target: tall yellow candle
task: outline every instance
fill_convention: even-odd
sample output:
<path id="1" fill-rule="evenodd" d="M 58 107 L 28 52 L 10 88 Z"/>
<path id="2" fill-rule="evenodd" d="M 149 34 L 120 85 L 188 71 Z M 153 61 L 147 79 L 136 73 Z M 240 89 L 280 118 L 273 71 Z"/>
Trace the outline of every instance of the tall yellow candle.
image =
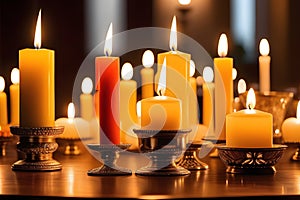
<path id="1" fill-rule="evenodd" d="M 273 143 L 273 118 L 272 114 L 254 109 L 255 105 L 255 94 L 252 88 L 248 91 L 247 98 L 247 109 L 236 112 L 231 113 L 226 116 L 226 145 L 230 147 L 240 147 L 257 148 L 261 148 L 272 147 Z"/>
<path id="2" fill-rule="evenodd" d="M 154 71 L 152 68 L 152 67 L 154 63 L 154 56 L 152 51 L 150 50 L 146 50 L 143 55 L 142 59 L 142 63 L 144 67 L 140 72 L 141 74 L 141 84 L 142 90 L 141 95 L 142 99 L 147 98 L 154 96 L 154 82 L 153 84 L 154 78 Z"/>
<path id="3" fill-rule="evenodd" d="M 55 118 L 54 111 L 55 113 L 54 104 L 54 51 L 47 49 L 40 49 L 41 45 L 41 12 L 40 10 L 37 22 L 34 45 L 35 45 L 36 49 L 24 49 L 19 51 L 20 84 L 20 126 L 25 127 L 50 127 L 54 125 L 54 120 Z"/>
<path id="4" fill-rule="evenodd" d="M 190 121 L 189 112 L 189 90 L 191 90 L 191 87 L 189 87 L 189 79 L 190 63 L 191 55 L 183 52 L 177 51 L 177 39 L 176 24 L 176 20 L 175 15 L 173 18 L 170 36 L 170 47 L 171 51 L 164 53 L 158 54 L 158 60 L 157 73 L 155 78 L 157 83 L 160 76 L 163 61 L 166 57 L 166 72 L 167 76 L 166 80 L 167 86 L 165 96 L 174 97 L 180 99 L 182 103 L 182 129 L 190 129 L 192 125 L 191 125 Z"/>
<path id="5" fill-rule="evenodd" d="M 233 81 L 232 76 L 233 62 L 233 58 L 226 57 L 228 49 L 228 44 L 226 35 L 222 34 L 220 37 L 218 47 L 218 53 L 221 58 L 214 58 L 215 74 L 215 118 L 216 122 L 215 127 L 215 131 L 216 137 L 221 140 L 225 140 L 226 136 L 225 123 L 226 114 L 232 113 L 233 109 Z"/>
<path id="6" fill-rule="evenodd" d="M 13 68 L 11 72 L 11 80 L 13 84 L 9 87 L 10 93 L 10 124 L 13 125 L 19 125 L 19 104 L 20 100 L 19 91 L 19 69 L 17 68 Z"/>
<path id="7" fill-rule="evenodd" d="M 1 75 L 0 78 L 0 126 L 4 126 L 7 125 L 8 121 L 7 116 L 7 96 L 5 92 L 4 91 L 5 85 L 5 81 L 3 77 Z"/>
<path id="8" fill-rule="evenodd" d="M 94 117 L 95 116 L 94 112 L 94 108 L 93 97 L 91 94 L 93 87 L 93 83 L 90 77 L 85 77 L 82 82 L 81 89 L 83 93 L 80 96 L 80 113 L 82 118 L 88 121 L 91 121 Z"/>
<path id="9" fill-rule="evenodd" d="M 260 41 L 259 48 L 261 56 L 259 56 L 259 86 L 260 92 L 269 92 L 270 90 L 270 66 L 271 58 L 272 57 L 268 56 L 270 49 L 267 39 L 263 39 Z"/>
<path id="10" fill-rule="evenodd" d="M 136 88 L 137 90 L 137 84 L 135 80 L 132 80 L 133 74 L 133 69 L 132 65 L 128 62 L 126 62 L 122 67 L 121 72 L 121 76 L 122 80 L 120 82 L 120 101 L 121 99 L 120 108 L 120 120 L 121 132 L 120 139 L 121 143 L 130 144 L 132 144 L 131 149 L 137 149 L 138 144 L 138 140 L 136 136 L 133 131 L 134 126 L 137 124 L 138 120 L 136 111 L 137 95 Z"/>

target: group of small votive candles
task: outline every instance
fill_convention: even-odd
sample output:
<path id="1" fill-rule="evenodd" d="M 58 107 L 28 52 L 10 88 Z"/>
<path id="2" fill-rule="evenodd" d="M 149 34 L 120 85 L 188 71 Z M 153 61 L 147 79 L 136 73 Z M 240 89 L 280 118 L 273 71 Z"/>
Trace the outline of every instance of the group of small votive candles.
<path id="1" fill-rule="evenodd" d="M 151 68 L 154 63 L 154 54 L 148 50 L 144 52 L 142 60 L 144 68 L 140 71 L 142 80 L 141 101 L 137 103 L 137 84 L 133 79 L 133 66 L 128 62 L 124 64 L 120 73 L 120 57 L 112 57 L 112 23 L 107 33 L 104 49 L 105 56 L 95 57 L 95 94 L 92 96 L 93 82 L 88 76 L 82 82 L 82 93 L 80 97 L 80 111 L 81 117 L 75 118 L 75 107 L 73 103 L 68 104 L 68 118 L 61 118 L 54 121 L 54 50 L 41 49 L 41 12 L 40 10 L 37 22 L 35 38 L 35 49 L 24 49 L 19 51 L 19 64 L 21 80 L 20 85 L 20 99 L 19 96 L 18 79 L 12 76 L 13 84 L 10 89 L 11 103 L 11 125 L 19 125 L 23 127 L 47 127 L 62 124 L 65 128 L 62 138 L 94 137 L 92 133 L 97 133 L 96 141 L 102 144 L 111 144 L 130 143 L 137 146 L 137 139 L 132 131 L 134 127 L 149 130 L 166 130 L 193 129 L 188 136 L 189 141 L 193 141 L 196 137 L 199 122 L 198 117 L 197 89 L 196 80 L 193 76 L 195 72 L 195 64 L 191 59 L 191 55 L 177 50 L 176 16 L 173 17 L 170 35 L 170 51 L 157 54 L 157 73 Z M 226 139 L 226 145 L 233 147 L 273 147 L 273 134 L 272 115 L 255 109 L 255 94 L 252 88 L 248 92 L 246 109 L 233 112 L 233 58 L 226 57 L 228 46 L 226 34 L 222 34 L 219 41 L 218 52 L 220 58 L 214 58 L 214 70 L 208 66 L 204 67 L 203 74 L 204 81 L 203 86 L 203 125 L 207 127 L 203 135 L 213 136 L 220 139 Z M 260 46 L 259 68 L 260 76 L 260 92 L 270 91 L 270 66 L 269 45 L 266 39 L 262 39 Z M 0 76 L 0 126 L 7 124 L 6 94 L 4 92 L 4 80 Z M 299 141 L 296 133 L 299 129 L 300 119 L 287 119 L 282 126 L 283 133 L 295 135 L 292 140 Z M 17 73 L 15 68 L 12 73 Z M 156 97 L 154 91 L 159 95 Z M 122 78 L 120 82 L 120 74 Z"/>

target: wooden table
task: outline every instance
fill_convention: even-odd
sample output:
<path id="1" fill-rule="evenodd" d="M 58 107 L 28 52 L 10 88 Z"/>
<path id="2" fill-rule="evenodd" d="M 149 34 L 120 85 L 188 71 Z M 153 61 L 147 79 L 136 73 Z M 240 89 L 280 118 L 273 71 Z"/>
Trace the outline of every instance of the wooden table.
<path id="1" fill-rule="evenodd" d="M 225 173 L 226 168 L 219 158 L 212 158 L 208 156 L 202 159 L 209 165 L 209 169 L 202 171 L 193 171 L 190 175 L 181 177 L 160 177 L 138 176 L 134 174 L 130 176 L 118 176 L 112 177 L 88 176 L 86 172 L 90 169 L 101 166 L 101 164 L 84 145 L 81 146 L 82 154 L 78 156 L 64 156 L 60 147 L 55 153 L 53 157 L 62 163 L 63 167 L 62 171 L 46 172 L 31 172 L 11 171 L 11 165 L 17 160 L 16 143 L 14 139 L 7 147 L 7 155 L 0 158 L 0 198 L 12 199 L 28 197 L 35 199 L 42 197 L 47 197 L 48 199 L 72 197 L 83 198 L 129 198 L 150 199 L 211 198 L 227 197 L 231 199 L 234 197 L 252 197 L 256 199 L 259 196 L 269 199 L 281 198 L 300 199 L 300 162 L 294 162 L 290 161 L 290 157 L 296 151 L 296 146 L 291 146 L 285 151 L 283 156 L 276 166 L 277 173 L 273 175 L 234 175 Z M 133 171 L 147 164 L 149 160 L 141 154 L 130 152 L 126 152 L 121 154 L 118 160 L 118 165 L 132 169 Z"/>

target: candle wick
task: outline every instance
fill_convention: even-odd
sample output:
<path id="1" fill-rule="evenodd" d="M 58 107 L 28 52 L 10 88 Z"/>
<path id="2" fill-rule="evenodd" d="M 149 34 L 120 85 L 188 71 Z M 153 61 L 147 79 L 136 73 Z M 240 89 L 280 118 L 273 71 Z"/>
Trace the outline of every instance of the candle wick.
<path id="1" fill-rule="evenodd" d="M 176 51 L 175 47 L 173 46 L 172 45 L 171 51 Z"/>
<path id="2" fill-rule="evenodd" d="M 109 53 L 106 49 L 105 54 L 108 58 L 109 54 Z"/>

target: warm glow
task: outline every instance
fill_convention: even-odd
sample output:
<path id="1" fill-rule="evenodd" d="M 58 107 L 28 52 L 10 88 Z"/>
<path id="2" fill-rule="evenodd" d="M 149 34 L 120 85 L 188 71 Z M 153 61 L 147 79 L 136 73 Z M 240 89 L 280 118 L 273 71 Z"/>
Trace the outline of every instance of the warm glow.
<path id="1" fill-rule="evenodd" d="M 41 10 L 40 8 L 39 14 L 37 20 L 35 34 L 34 40 L 34 44 L 35 48 L 40 49 L 41 47 Z"/>
<path id="2" fill-rule="evenodd" d="M 157 92 L 159 96 L 164 96 L 166 89 L 166 58 L 164 58 L 163 64 L 161 69 L 158 85 Z"/>
<path id="3" fill-rule="evenodd" d="M 259 46 L 260 54 L 263 56 L 268 56 L 270 49 L 269 44 L 267 40 L 267 38 L 266 40 L 265 38 L 261 40 Z"/>
<path id="4" fill-rule="evenodd" d="M 123 64 L 121 71 L 121 76 L 123 80 L 128 80 L 132 79 L 133 75 L 133 69 L 132 65 L 128 62 L 124 63 L 126 64 Z"/>
<path id="5" fill-rule="evenodd" d="M 69 103 L 68 108 L 68 118 L 70 119 L 74 119 L 75 115 L 75 108 L 74 103 L 70 102 L 72 103 Z"/>
<path id="6" fill-rule="evenodd" d="M 228 43 L 226 34 L 223 33 L 223 35 L 222 33 L 219 39 L 218 48 L 218 55 L 221 57 L 225 57 L 227 55 L 228 51 Z"/>
<path id="7" fill-rule="evenodd" d="M 179 4 L 184 5 L 189 5 L 191 2 L 191 0 L 178 0 Z"/>
<path id="8" fill-rule="evenodd" d="M 250 88 L 248 92 L 247 97 L 246 104 L 248 109 L 254 109 L 256 102 L 255 92 L 254 92 L 253 88 Z"/>
<path id="9" fill-rule="evenodd" d="M 205 68 L 204 66 L 203 74 L 203 78 L 206 83 L 211 83 L 213 81 L 214 77 L 214 73 L 212 68 L 208 66 L 206 66 Z"/>
<path id="10" fill-rule="evenodd" d="M 192 60 L 190 60 L 190 71 L 189 76 L 192 77 L 194 76 L 195 72 L 195 62 Z"/>
<path id="11" fill-rule="evenodd" d="M 232 79 L 235 80 L 237 76 L 237 72 L 236 68 L 233 68 L 232 71 Z"/>
<path id="12" fill-rule="evenodd" d="M 176 16 L 174 16 L 172 22 L 170 37 L 169 46 L 171 51 L 176 51 L 177 49 L 177 29 L 176 20 Z"/>
<path id="13" fill-rule="evenodd" d="M 245 92 L 246 92 L 246 83 L 244 79 L 240 79 L 238 82 L 238 93 L 241 94 Z"/>
<path id="14" fill-rule="evenodd" d="M 81 89 L 84 94 L 90 94 L 92 91 L 93 87 L 93 83 L 91 79 L 92 78 L 86 77 L 85 77 L 82 82 Z"/>
<path id="15" fill-rule="evenodd" d="M 19 69 L 17 68 L 13 68 L 11 72 L 11 82 L 14 84 L 19 84 Z"/>
<path id="16" fill-rule="evenodd" d="M 138 101 L 136 105 L 136 110 L 137 108 L 136 112 L 138 117 L 140 118 L 141 116 L 141 101 Z"/>
<path id="17" fill-rule="evenodd" d="M 112 30 L 113 32 L 112 27 L 112 23 L 111 23 L 107 32 L 106 38 L 104 46 L 104 55 L 109 56 L 111 55 L 112 51 Z"/>
<path id="18" fill-rule="evenodd" d="M 297 108 L 296 118 L 299 120 L 300 118 L 300 101 L 298 101 Z"/>
<path id="19" fill-rule="evenodd" d="M 150 50 L 146 50 L 143 55 L 142 58 L 142 63 L 144 67 L 149 68 L 153 66 L 154 62 L 154 55 L 152 51 Z"/>
<path id="20" fill-rule="evenodd" d="M 5 81 L 3 77 L 1 75 L 0 78 L 0 92 L 3 92 L 5 87 Z"/>

